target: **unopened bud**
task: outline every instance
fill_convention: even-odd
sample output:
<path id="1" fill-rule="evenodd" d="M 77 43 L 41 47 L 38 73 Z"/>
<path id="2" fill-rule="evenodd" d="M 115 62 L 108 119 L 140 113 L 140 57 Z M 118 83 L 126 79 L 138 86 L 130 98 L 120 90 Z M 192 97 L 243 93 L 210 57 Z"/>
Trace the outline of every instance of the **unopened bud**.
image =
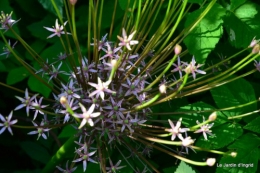
<path id="1" fill-rule="evenodd" d="M 253 48 L 259 41 L 260 40 L 256 40 L 255 37 L 254 37 L 249 46 L 247 46 Z"/>
<path id="2" fill-rule="evenodd" d="M 235 158 L 237 156 L 237 152 L 232 152 L 230 155 Z"/>
<path id="3" fill-rule="evenodd" d="M 77 0 L 70 0 L 70 4 L 74 6 L 77 2 Z"/>
<path id="4" fill-rule="evenodd" d="M 175 54 L 178 55 L 181 53 L 182 49 L 182 47 L 178 44 L 177 43 L 174 49 Z"/>
<path id="5" fill-rule="evenodd" d="M 215 120 L 217 117 L 217 112 L 213 112 L 209 117 L 208 120 L 211 121 L 215 121 Z"/>
<path id="6" fill-rule="evenodd" d="M 216 160 L 215 158 L 208 158 L 207 161 L 206 161 L 208 166 L 213 166 L 215 164 Z"/>
<path id="7" fill-rule="evenodd" d="M 113 59 L 112 61 L 111 59 L 111 64 L 113 68 L 116 66 L 117 62 L 117 60 Z"/>
<path id="8" fill-rule="evenodd" d="M 62 104 L 66 104 L 67 102 L 67 98 L 63 96 L 60 98 L 60 103 Z"/>
<path id="9" fill-rule="evenodd" d="M 167 85 L 163 84 L 161 86 L 160 84 L 159 91 L 162 93 L 166 93 L 166 86 Z"/>
<path id="10" fill-rule="evenodd" d="M 186 138 L 182 140 L 182 146 L 187 147 L 193 144 L 195 142 L 193 141 L 195 140 L 191 139 L 190 135 L 189 137 L 186 137 Z"/>
<path id="11" fill-rule="evenodd" d="M 259 44 L 257 44 L 253 47 L 252 52 L 254 54 L 255 54 L 259 52 L 260 48 Z"/>

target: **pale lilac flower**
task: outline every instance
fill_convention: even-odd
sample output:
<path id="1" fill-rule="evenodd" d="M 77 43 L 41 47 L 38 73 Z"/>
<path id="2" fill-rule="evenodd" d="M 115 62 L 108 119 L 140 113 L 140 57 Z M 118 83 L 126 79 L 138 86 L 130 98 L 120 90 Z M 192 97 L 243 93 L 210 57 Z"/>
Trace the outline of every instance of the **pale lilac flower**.
<path id="1" fill-rule="evenodd" d="M 171 72 L 175 72 L 179 71 L 180 77 L 181 79 L 182 77 L 182 73 L 184 66 L 183 62 L 180 61 L 180 57 L 178 56 L 177 64 L 173 63 L 174 68 L 175 67 Z"/>
<path id="2" fill-rule="evenodd" d="M 60 110 L 59 113 L 64 114 L 65 114 L 65 117 L 63 123 L 65 123 L 69 121 L 70 117 L 70 113 L 68 109 L 67 110 L 66 106 L 64 106 L 65 110 Z M 72 98 L 73 99 L 68 99 L 68 103 L 71 110 L 73 110 L 73 111 L 78 109 L 79 108 L 76 104 L 76 106 L 72 104 L 74 104 L 74 99 Z"/>
<path id="3" fill-rule="evenodd" d="M 89 97 L 91 97 L 95 95 L 97 95 L 98 98 L 99 96 L 103 99 L 101 100 L 104 100 L 104 92 L 112 93 L 116 93 L 115 92 L 109 89 L 108 88 L 108 87 L 111 82 L 112 81 L 102 82 L 100 78 L 98 76 L 98 84 L 92 83 L 93 82 L 88 82 L 88 84 L 96 88 L 96 90 L 91 93 L 90 93 Z"/>
<path id="4" fill-rule="evenodd" d="M 11 134 L 12 135 L 13 135 L 11 127 L 12 125 L 18 122 L 17 118 L 16 120 L 13 120 L 11 121 L 12 116 L 13 112 L 12 110 L 7 118 L 6 116 L 5 119 L 0 113 L 0 118 L 3 123 L 0 123 L 0 127 L 2 127 L 1 131 L 0 129 L 0 134 L 1 134 L 5 131 L 6 127 Z"/>
<path id="5" fill-rule="evenodd" d="M 32 102 L 36 97 L 38 94 L 34 95 L 35 96 L 30 97 L 28 93 L 28 89 L 26 88 L 25 92 L 25 96 L 26 97 L 22 98 L 18 96 L 14 96 L 22 102 L 23 103 L 19 105 L 13 110 L 18 110 L 24 107 L 26 107 L 26 112 L 28 117 L 29 115 L 29 110 L 31 107 Z"/>
<path id="6" fill-rule="evenodd" d="M 90 152 L 89 154 L 89 152 L 84 150 L 84 154 L 83 152 L 82 154 L 80 150 L 76 150 L 76 153 L 81 157 L 77 159 L 72 162 L 78 162 L 83 161 L 83 172 L 84 170 L 84 173 L 87 168 L 87 161 L 89 161 L 93 163 L 98 163 L 91 158 L 90 157 L 95 154 L 96 151 Z"/>
<path id="7" fill-rule="evenodd" d="M 254 64 L 257 70 L 260 72 L 260 61 L 258 62 L 255 60 L 254 59 L 255 63 Z"/>
<path id="8" fill-rule="evenodd" d="M 202 74 L 206 74 L 206 72 L 198 69 L 200 67 L 204 65 L 202 64 L 195 65 L 196 63 L 194 56 L 193 55 L 192 60 L 190 64 L 184 63 L 184 64 L 188 66 L 185 68 L 185 72 L 189 74 L 190 73 L 192 73 L 193 77 L 193 79 L 196 79 L 196 72 Z"/>
<path id="9" fill-rule="evenodd" d="M 64 27 L 63 25 L 61 27 L 58 23 L 58 19 L 56 19 L 55 26 L 55 28 L 53 25 L 53 28 L 45 27 L 43 27 L 49 31 L 53 32 L 54 33 L 49 36 L 46 38 L 51 38 L 55 36 L 56 34 L 59 38 L 61 35 L 61 34 L 65 34 L 65 32 L 63 31 L 65 24 L 66 26 L 67 22 L 68 21 L 64 22 Z M 67 34 L 71 34 L 69 33 L 67 32 Z"/>
<path id="10" fill-rule="evenodd" d="M 16 20 L 18 21 L 12 19 L 11 17 L 13 12 L 9 13 L 11 14 L 6 14 L 2 11 L 1 10 L 0 22 L 2 25 L 0 29 L 5 29 L 6 32 L 9 28 L 10 28 L 16 23 L 20 20 Z"/>
<path id="11" fill-rule="evenodd" d="M 31 109 L 35 109 L 35 112 L 33 120 L 35 120 L 37 116 L 38 112 L 39 113 L 43 115 L 44 115 L 44 113 L 41 109 L 45 108 L 49 105 L 41 105 L 41 103 L 43 98 L 42 96 L 39 100 L 39 103 L 35 97 L 35 101 L 31 104 Z"/>
<path id="12" fill-rule="evenodd" d="M 51 129 L 40 127 L 35 131 L 32 131 L 28 133 L 29 135 L 38 134 L 38 136 L 37 141 L 41 136 L 45 139 L 47 139 L 47 136 L 43 133 L 46 132 L 47 132 Z M 38 125 L 32 121 L 33 125 L 36 127 L 38 127 Z M 44 126 L 44 122 L 43 120 L 40 124 L 40 126 Z"/>
<path id="13" fill-rule="evenodd" d="M 117 170 L 118 172 L 118 170 L 123 168 L 126 166 L 119 166 L 121 162 L 121 160 L 119 160 L 114 166 L 110 158 L 109 159 L 110 167 L 106 167 L 106 169 L 108 172 L 106 173 L 116 173 Z"/>
<path id="14" fill-rule="evenodd" d="M 101 60 L 107 57 L 108 57 L 112 59 L 118 59 L 119 56 L 116 54 L 121 48 L 122 47 L 115 48 L 111 48 L 110 44 L 107 42 L 106 41 L 106 45 L 107 49 L 102 48 L 102 49 L 106 54 L 99 59 Z"/>
<path id="15" fill-rule="evenodd" d="M 213 132 L 209 129 L 215 124 L 213 123 L 209 124 L 208 124 L 200 126 L 200 129 L 194 132 L 195 133 L 203 133 L 203 135 L 205 139 L 206 141 L 207 139 L 207 134 L 212 135 L 214 135 L 210 132 Z M 200 124 L 200 122 L 198 121 L 195 122 L 198 124 Z M 203 116 L 203 121 L 204 123 L 205 119 Z"/>
<path id="16" fill-rule="evenodd" d="M 0 56 L 5 55 L 6 55 L 6 58 L 8 58 L 8 56 L 9 56 L 11 52 L 7 46 L 3 48 L 3 53 L 0 54 Z M 9 39 L 8 43 L 11 48 L 14 49 L 14 47 L 17 43 L 17 40 L 12 46 L 10 41 Z"/>
<path id="17" fill-rule="evenodd" d="M 171 129 L 167 129 L 167 131 L 172 133 L 171 140 L 173 141 L 176 137 L 177 135 L 179 139 L 182 140 L 183 140 L 182 134 L 180 133 L 183 133 L 189 130 L 188 128 L 180 128 L 182 119 L 181 117 L 178 122 L 177 122 L 175 127 L 173 123 L 169 118 L 168 121 L 171 127 Z"/>
<path id="18" fill-rule="evenodd" d="M 76 167 L 70 169 L 68 165 L 68 160 L 66 163 L 66 169 L 64 169 L 60 168 L 62 167 L 56 166 L 56 168 L 64 173 L 72 173 L 73 172 L 78 168 Z"/>
<path id="19" fill-rule="evenodd" d="M 98 117 L 101 113 L 100 112 L 96 113 L 93 113 L 95 106 L 95 104 L 92 104 L 88 111 L 86 109 L 80 102 L 79 104 L 83 113 L 78 115 L 75 115 L 79 118 L 83 118 L 83 119 L 79 127 L 77 128 L 80 129 L 87 123 L 91 126 L 94 126 L 94 122 L 93 122 L 92 118 Z"/>
<path id="20" fill-rule="evenodd" d="M 105 44 L 106 43 L 112 43 L 110 42 L 105 41 L 108 39 L 106 39 L 107 35 L 106 33 L 106 35 L 102 37 L 100 41 L 96 40 L 97 43 L 98 41 L 98 50 L 101 50 Z M 94 43 L 89 44 L 93 46 L 96 44 Z"/>
<path id="21" fill-rule="evenodd" d="M 124 28 L 123 27 L 122 36 L 124 37 L 117 36 L 117 37 L 121 42 L 120 41 L 119 46 L 125 46 L 128 50 L 132 50 L 131 49 L 130 45 L 134 45 L 139 43 L 138 41 L 134 40 L 132 40 L 133 37 L 136 31 L 135 31 L 131 34 L 128 36 L 127 37 L 126 32 Z"/>

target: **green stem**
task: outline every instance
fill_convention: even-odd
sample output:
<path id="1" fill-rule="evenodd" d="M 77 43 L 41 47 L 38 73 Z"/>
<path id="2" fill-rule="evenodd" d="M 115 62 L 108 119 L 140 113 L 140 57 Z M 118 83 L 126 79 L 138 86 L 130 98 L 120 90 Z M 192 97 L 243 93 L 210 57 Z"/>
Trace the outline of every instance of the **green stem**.
<path id="1" fill-rule="evenodd" d="M 67 155 L 67 151 L 68 151 L 72 150 L 74 146 L 73 143 L 74 145 L 74 139 L 75 141 L 74 135 L 70 137 L 59 149 L 56 153 L 47 164 L 41 172 L 42 173 L 47 173 L 54 172 L 55 169 L 58 164 L 63 161 L 63 160 L 66 156 Z"/>

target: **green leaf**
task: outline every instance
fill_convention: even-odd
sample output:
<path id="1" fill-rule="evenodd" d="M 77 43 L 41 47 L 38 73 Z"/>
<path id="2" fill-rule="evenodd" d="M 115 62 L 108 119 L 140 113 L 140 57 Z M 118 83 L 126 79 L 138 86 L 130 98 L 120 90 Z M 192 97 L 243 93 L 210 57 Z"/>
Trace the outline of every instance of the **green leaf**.
<path id="1" fill-rule="evenodd" d="M 213 89 L 211 91 L 212 96 L 215 102 L 219 108 L 234 107 L 238 106 L 241 104 L 243 104 L 256 100 L 254 90 L 250 83 L 248 82 L 244 79 L 240 78 L 232 82 Z M 241 114 L 256 110 L 257 109 L 257 105 L 256 103 L 245 107 L 233 109 L 232 110 L 224 111 L 227 116 L 232 116 Z"/>
<path id="2" fill-rule="evenodd" d="M 191 32 L 184 40 L 185 45 L 187 46 L 190 53 L 195 56 L 196 60 L 200 63 L 204 63 L 208 55 L 215 47 L 223 33 L 222 25 L 223 21 L 222 18 L 225 14 L 225 9 L 221 6 L 219 4 L 215 4 L 212 8 L 208 13 Z M 195 11 L 189 14 L 185 23 L 185 27 L 189 26 L 196 21 L 196 19 L 200 16 L 202 12 L 205 8 L 201 8 L 201 9 Z"/>
<path id="3" fill-rule="evenodd" d="M 185 163 L 186 162 L 181 161 L 178 167 L 175 172 L 176 173 L 196 173 L 190 166 Z M 172 172 L 165 170 L 167 171 L 163 171 L 163 172 L 168 173 L 172 173 Z"/>
<path id="4" fill-rule="evenodd" d="M 51 93 L 51 89 L 49 88 L 38 80 L 38 79 L 33 76 L 30 76 L 28 81 L 28 85 L 30 89 L 34 91 L 43 95 L 44 97 L 48 98 L 49 94 Z M 45 81 L 47 82 L 46 79 Z M 49 84 L 52 86 L 50 83 Z"/>
<path id="5" fill-rule="evenodd" d="M 216 109 L 214 107 L 210 105 L 203 102 L 195 102 L 197 103 L 190 104 L 186 106 L 182 107 L 178 110 L 177 111 L 178 115 L 182 115 L 180 116 L 175 115 L 171 117 L 174 118 L 177 120 L 181 117 L 182 117 L 182 125 L 183 123 L 186 127 L 190 127 L 196 125 L 196 121 L 199 120 L 200 122 L 203 120 L 203 116 L 204 116 L 206 120 L 212 112 L 201 112 L 203 111 L 212 110 Z M 214 127 L 215 127 L 226 122 L 226 118 L 221 112 L 217 112 L 217 118 L 214 122 Z M 189 113 L 190 112 L 192 113 Z"/>
<path id="6" fill-rule="evenodd" d="M 249 2 L 246 3 L 240 6 L 237 6 L 241 3 L 235 5 L 233 9 L 231 7 L 231 10 L 226 16 L 224 19 L 224 25 L 228 34 L 230 35 L 229 39 L 231 44 L 235 47 L 238 48 L 243 48 L 248 47 L 254 36 L 258 37 L 260 36 L 259 29 L 260 31 L 259 19 L 260 15 L 258 11 L 260 10 L 260 9 L 259 5 Z M 235 10 L 235 7 L 239 7 L 237 8 Z"/>
<path id="7" fill-rule="evenodd" d="M 233 124 L 229 123 L 227 124 L 223 124 L 219 126 L 215 127 L 213 126 L 211 129 L 214 136 L 215 134 L 215 137 L 211 137 L 210 135 L 206 135 L 208 136 L 208 140 L 205 140 L 202 134 L 201 134 L 200 138 L 196 140 L 196 146 L 203 148 L 212 149 L 218 149 L 226 146 L 231 143 L 244 133 L 240 125 L 238 124 Z"/>
<path id="8" fill-rule="evenodd" d="M 201 5 L 203 2 L 203 0 L 188 0 L 189 3 L 196 3 Z"/>
<path id="9" fill-rule="evenodd" d="M 217 163 L 217 168 L 216 173 L 221 173 L 225 172 L 234 173 L 244 173 L 242 172 L 251 173 L 255 173 L 257 169 L 258 161 L 258 156 L 259 152 L 258 148 L 260 144 L 260 138 L 253 134 L 249 133 L 242 136 L 238 139 L 231 145 L 227 148 L 233 151 L 235 150 L 237 152 L 237 156 L 234 158 L 230 156 L 223 156 L 220 161 L 221 162 Z M 229 164 L 231 165 L 226 165 Z"/>
<path id="10" fill-rule="evenodd" d="M 26 68 L 22 66 L 23 67 L 20 67 L 10 70 L 8 74 L 6 83 L 9 85 L 12 85 L 19 82 L 23 80 L 29 76 L 29 73 Z"/>
<path id="11" fill-rule="evenodd" d="M 7 71 L 7 70 L 4 64 L 0 61 L 0 72 L 2 72 Z"/>
<path id="12" fill-rule="evenodd" d="M 258 117 L 252 121 L 245 126 L 244 125 L 244 129 L 245 129 L 255 132 L 260 133 L 260 128 L 259 123 L 260 125 L 260 117 Z"/>
<path id="13" fill-rule="evenodd" d="M 239 7 L 240 6 L 248 0 L 231 0 L 230 6 L 230 10 L 232 11 Z"/>
<path id="14" fill-rule="evenodd" d="M 58 138 L 67 138 L 73 135 L 78 131 L 70 125 L 68 125 L 66 126 L 61 130 L 63 131 L 59 134 Z"/>
<path id="15" fill-rule="evenodd" d="M 49 161 L 50 157 L 50 156 L 47 150 L 40 145 L 39 145 L 35 142 L 25 141 L 20 143 L 20 146 L 26 153 L 27 154 L 33 159 L 34 159 L 44 164 L 45 164 Z"/>
<path id="16" fill-rule="evenodd" d="M 57 14 L 52 4 L 51 0 L 38 0 L 38 1 L 43 7 L 45 9 L 57 16 Z M 54 0 L 56 5 L 58 9 L 60 14 L 61 14 L 62 17 L 63 15 L 63 0 Z"/>

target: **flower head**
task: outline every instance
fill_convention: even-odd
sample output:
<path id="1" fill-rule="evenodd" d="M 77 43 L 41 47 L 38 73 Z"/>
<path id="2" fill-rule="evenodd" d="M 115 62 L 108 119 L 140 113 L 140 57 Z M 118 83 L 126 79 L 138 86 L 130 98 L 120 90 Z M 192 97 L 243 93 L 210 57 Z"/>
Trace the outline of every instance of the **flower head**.
<path id="1" fill-rule="evenodd" d="M 9 28 L 13 27 L 11 26 L 13 25 L 19 21 L 18 19 L 17 21 L 12 19 L 11 17 L 13 12 L 9 13 L 11 14 L 6 14 L 2 11 L 1 10 L 0 22 L 2 25 L 0 29 L 5 29 L 6 32 Z"/>
<path id="2" fill-rule="evenodd" d="M 0 113 L 0 118 L 3 123 L 0 123 L 0 127 L 2 127 L 1 131 L 0 129 L 0 134 L 1 134 L 5 131 L 6 127 L 11 134 L 12 135 L 13 135 L 11 127 L 12 125 L 18 122 L 18 120 L 13 120 L 11 121 L 12 116 L 13 112 L 14 111 L 11 111 L 8 117 L 4 118 Z"/>
<path id="3" fill-rule="evenodd" d="M 38 125 L 34 122 L 32 120 L 32 122 L 35 127 L 38 127 L 37 130 L 36 131 L 32 131 L 28 133 L 29 135 L 38 134 L 38 136 L 37 141 L 41 136 L 45 139 L 47 139 L 47 137 L 44 132 L 47 132 L 51 129 L 40 127 L 39 128 Z M 44 126 L 45 122 L 46 121 L 42 121 L 40 124 L 40 126 Z"/>
<path id="4" fill-rule="evenodd" d="M 182 119 L 181 117 L 178 122 L 177 122 L 175 127 L 172 121 L 168 119 L 168 121 L 171 127 L 171 129 L 167 129 L 167 131 L 172 133 L 172 135 L 171 140 L 173 141 L 176 137 L 177 135 L 179 139 L 182 140 L 183 140 L 182 134 L 180 134 L 189 130 L 188 128 L 180 128 Z"/>
<path id="5" fill-rule="evenodd" d="M 66 26 L 67 22 L 68 21 L 64 22 L 64 27 L 63 25 L 61 27 L 58 23 L 58 19 L 56 19 L 55 26 L 55 28 L 53 25 L 53 28 L 45 27 L 43 27 L 49 31 L 53 32 L 54 33 L 49 36 L 46 38 L 51 38 L 55 36 L 56 34 L 59 38 L 61 35 L 61 34 L 65 34 L 65 32 L 63 31 L 65 24 Z M 69 33 L 67 32 L 67 34 L 71 34 Z"/>
<path id="6" fill-rule="evenodd" d="M 131 49 L 130 45 L 134 45 L 139 43 L 138 41 L 134 40 L 132 40 L 133 37 L 136 31 L 135 31 L 131 34 L 128 36 L 127 37 L 126 32 L 124 28 L 123 27 L 122 36 L 124 37 L 117 36 L 117 37 L 121 42 L 120 41 L 119 46 L 125 46 L 128 50 L 132 50 Z"/>
<path id="7" fill-rule="evenodd" d="M 78 168 L 76 167 L 70 169 L 68 165 L 68 161 L 67 160 L 66 166 L 66 170 L 61 168 L 62 167 L 56 166 L 56 168 L 64 173 L 72 173 L 73 172 Z"/>
<path id="8" fill-rule="evenodd" d="M 98 98 L 99 96 L 103 99 L 101 100 L 104 100 L 104 92 L 112 93 L 116 93 L 115 92 L 109 89 L 108 88 L 108 87 L 111 82 L 112 81 L 102 82 L 100 78 L 98 76 L 98 84 L 92 83 L 93 82 L 88 82 L 88 84 L 96 88 L 96 90 L 91 93 L 90 93 L 89 97 L 93 97 L 91 96 L 97 95 Z"/>

